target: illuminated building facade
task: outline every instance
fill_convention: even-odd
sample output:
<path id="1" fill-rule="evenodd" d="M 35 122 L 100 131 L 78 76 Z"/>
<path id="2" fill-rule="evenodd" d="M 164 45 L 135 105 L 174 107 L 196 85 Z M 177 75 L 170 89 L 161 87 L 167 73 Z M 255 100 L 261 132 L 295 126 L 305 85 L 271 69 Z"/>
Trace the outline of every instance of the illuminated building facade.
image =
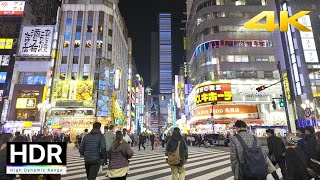
<path id="1" fill-rule="evenodd" d="M 59 41 L 57 58 L 54 75 L 54 90 L 52 93 L 52 107 L 51 114 L 54 119 L 54 125 L 58 125 L 72 134 L 76 134 L 82 132 L 84 128 L 90 128 L 93 121 L 99 120 L 103 125 L 114 124 L 125 127 L 126 115 L 126 103 L 128 92 L 128 87 L 127 82 L 129 74 L 129 56 L 127 31 L 126 26 L 118 8 L 118 1 L 98 0 L 66 0 L 62 5 L 61 26 L 59 32 Z"/>
<path id="2" fill-rule="evenodd" d="M 190 81 L 193 86 L 193 92 L 189 95 L 188 108 L 194 122 L 203 120 L 204 125 L 209 118 L 211 123 L 213 121 L 209 111 L 206 115 L 201 114 L 195 115 L 198 111 L 194 108 L 199 108 L 205 106 L 211 107 L 210 102 L 218 100 L 218 104 L 229 104 L 231 107 L 221 107 L 230 115 L 222 117 L 227 120 L 222 121 L 218 116 L 214 117 L 217 124 L 227 124 L 232 123 L 234 119 L 233 112 L 228 111 L 230 108 L 234 109 L 231 104 L 241 104 L 258 106 L 259 111 L 256 115 L 248 117 L 244 117 L 244 119 L 252 120 L 253 124 L 264 124 L 273 125 L 279 122 L 284 126 L 285 118 L 278 118 L 284 115 L 283 109 L 279 106 L 274 110 L 271 105 L 272 98 L 278 98 L 281 94 L 281 85 L 277 84 L 261 92 L 257 93 L 256 88 L 262 85 L 268 86 L 279 81 L 279 74 L 277 68 L 277 61 L 284 61 L 280 35 L 280 32 L 268 32 L 264 29 L 245 29 L 243 26 L 244 23 L 263 11 L 271 11 L 275 10 L 275 2 L 263 0 L 241 0 L 237 1 L 229 0 L 189 0 L 187 3 L 188 18 L 187 25 L 187 58 L 190 65 Z M 197 104 L 194 102 L 203 102 L 204 100 L 206 104 Z M 220 90 L 224 90 L 223 94 Z"/>

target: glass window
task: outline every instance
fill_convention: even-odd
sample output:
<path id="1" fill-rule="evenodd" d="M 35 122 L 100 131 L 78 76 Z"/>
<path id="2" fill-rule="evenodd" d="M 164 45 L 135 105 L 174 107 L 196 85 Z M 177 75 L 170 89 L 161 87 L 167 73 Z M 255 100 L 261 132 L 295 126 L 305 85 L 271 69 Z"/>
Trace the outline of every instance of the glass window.
<path id="1" fill-rule="evenodd" d="M 77 80 L 77 72 L 72 72 L 71 77 L 72 80 Z"/>
<path id="2" fill-rule="evenodd" d="M 103 32 L 103 27 L 104 26 L 100 25 L 98 27 L 98 32 L 101 33 Z"/>
<path id="3" fill-rule="evenodd" d="M 74 44 L 74 48 L 79 48 L 80 46 L 80 40 L 76 40 Z"/>
<path id="4" fill-rule="evenodd" d="M 23 72 L 19 73 L 19 84 L 27 84 L 32 85 L 36 84 L 43 85 L 46 83 L 46 72 L 41 72 L 37 73 L 31 72 Z"/>
<path id="5" fill-rule="evenodd" d="M 66 78 L 66 73 L 65 72 L 61 72 L 60 74 L 60 78 L 61 80 L 65 80 Z"/>
<path id="6" fill-rule="evenodd" d="M 63 56 L 61 62 L 61 64 L 67 64 L 67 56 Z"/>
<path id="7" fill-rule="evenodd" d="M 72 24 L 72 18 L 67 18 L 66 20 L 66 24 L 67 26 L 71 26 Z"/>
<path id="8" fill-rule="evenodd" d="M 113 16 L 111 15 L 109 15 L 109 22 L 112 23 L 113 23 Z"/>
<path id="9" fill-rule="evenodd" d="M 73 59 L 73 64 L 78 64 L 80 62 L 78 60 L 80 59 L 76 56 L 74 56 Z"/>
<path id="10" fill-rule="evenodd" d="M 85 56 L 84 63 L 85 64 L 90 64 L 90 56 Z"/>
<path id="11" fill-rule="evenodd" d="M 91 41 L 89 40 L 90 41 L 86 41 L 86 48 L 91 48 L 92 44 L 91 46 Z"/>
<path id="12" fill-rule="evenodd" d="M 112 51 L 112 44 L 108 44 L 108 51 Z"/>
<path id="13" fill-rule="evenodd" d="M 87 32 L 92 32 L 93 30 L 93 26 L 92 25 L 88 25 L 87 28 Z"/>
<path id="14" fill-rule="evenodd" d="M 108 29 L 108 34 L 111 38 L 112 36 L 113 30 L 112 29 Z"/>

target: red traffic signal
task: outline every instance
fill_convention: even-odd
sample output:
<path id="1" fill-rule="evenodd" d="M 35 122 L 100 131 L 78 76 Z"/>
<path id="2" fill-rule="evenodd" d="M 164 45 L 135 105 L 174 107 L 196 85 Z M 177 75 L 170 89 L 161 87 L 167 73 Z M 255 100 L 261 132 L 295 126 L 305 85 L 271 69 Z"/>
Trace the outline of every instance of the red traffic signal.
<path id="1" fill-rule="evenodd" d="M 259 92 L 262 91 L 266 89 L 267 88 L 263 85 L 264 86 L 261 86 L 255 89 Z"/>

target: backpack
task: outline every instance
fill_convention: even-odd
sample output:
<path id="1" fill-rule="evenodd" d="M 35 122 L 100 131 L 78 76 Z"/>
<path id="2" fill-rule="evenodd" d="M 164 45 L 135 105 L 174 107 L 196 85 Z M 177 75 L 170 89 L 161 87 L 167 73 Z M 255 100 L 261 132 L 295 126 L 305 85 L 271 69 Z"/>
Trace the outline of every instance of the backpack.
<path id="1" fill-rule="evenodd" d="M 242 176 L 248 178 L 264 178 L 268 175 L 267 167 L 265 159 L 265 157 L 261 148 L 257 146 L 257 139 L 254 135 L 254 140 L 252 148 L 249 148 L 240 135 L 235 135 L 235 136 L 239 141 L 241 144 L 243 148 L 243 159 L 240 163 L 240 167 L 242 171 Z"/>
<path id="2" fill-rule="evenodd" d="M 180 155 L 179 146 L 180 148 L 180 141 L 178 141 L 178 145 L 176 150 L 172 152 L 169 152 L 168 154 L 168 158 L 167 163 L 171 166 L 175 166 L 179 165 L 181 160 Z"/>

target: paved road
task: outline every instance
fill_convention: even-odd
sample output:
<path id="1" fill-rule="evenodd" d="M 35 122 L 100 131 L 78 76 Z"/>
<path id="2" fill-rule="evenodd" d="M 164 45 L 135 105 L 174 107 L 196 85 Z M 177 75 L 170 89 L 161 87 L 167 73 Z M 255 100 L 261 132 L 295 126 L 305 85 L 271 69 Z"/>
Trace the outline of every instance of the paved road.
<path id="1" fill-rule="evenodd" d="M 189 160 L 186 166 L 186 180 L 216 180 L 233 179 L 230 164 L 228 148 L 222 147 L 207 148 L 189 147 Z M 130 169 L 129 174 L 127 180 L 170 180 L 171 176 L 170 169 L 166 163 L 165 164 L 164 150 L 162 149 L 151 151 L 149 146 L 146 150 L 139 151 L 135 146 L 133 149 L 135 153 L 133 158 L 130 161 Z M 80 158 L 78 151 L 70 148 L 68 151 L 68 163 L 67 174 L 63 176 L 62 180 L 86 180 L 86 176 L 85 171 L 83 158 Z M 104 170 L 102 174 L 99 174 L 97 180 L 106 179 Z M 268 179 L 274 179 L 269 177 L 268 177 Z"/>

